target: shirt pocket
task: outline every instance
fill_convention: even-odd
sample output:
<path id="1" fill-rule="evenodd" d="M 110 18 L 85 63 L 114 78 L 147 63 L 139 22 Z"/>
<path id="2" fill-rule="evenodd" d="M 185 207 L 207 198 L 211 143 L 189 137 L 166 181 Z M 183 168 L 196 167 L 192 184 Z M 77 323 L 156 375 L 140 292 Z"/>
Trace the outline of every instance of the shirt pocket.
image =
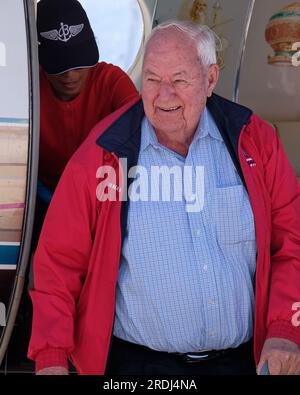
<path id="1" fill-rule="evenodd" d="M 213 220 L 217 239 L 220 244 L 233 244 L 245 242 L 255 241 L 255 229 L 253 213 L 247 193 L 242 184 L 235 186 L 220 188 L 216 188 L 215 195 L 213 201 L 211 217 Z"/>

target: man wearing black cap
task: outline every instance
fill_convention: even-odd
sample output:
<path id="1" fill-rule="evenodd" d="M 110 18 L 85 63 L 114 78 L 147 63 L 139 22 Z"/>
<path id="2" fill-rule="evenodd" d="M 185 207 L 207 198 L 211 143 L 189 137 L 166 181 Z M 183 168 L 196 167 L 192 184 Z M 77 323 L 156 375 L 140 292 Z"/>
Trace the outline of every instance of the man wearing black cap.
<path id="1" fill-rule="evenodd" d="M 39 180 L 53 192 L 67 163 L 72 155 L 85 139 L 94 125 L 100 120 L 137 96 L 138 94 L 130 78 L 118 67 L 104 62 L 98 63 L 99 55 L 97 44 L 87 16 L 78 0 L 41 0 L 37 7 L 37 24 L 39 47 L 41 106 L 41 123 L 39 173 Z"/>

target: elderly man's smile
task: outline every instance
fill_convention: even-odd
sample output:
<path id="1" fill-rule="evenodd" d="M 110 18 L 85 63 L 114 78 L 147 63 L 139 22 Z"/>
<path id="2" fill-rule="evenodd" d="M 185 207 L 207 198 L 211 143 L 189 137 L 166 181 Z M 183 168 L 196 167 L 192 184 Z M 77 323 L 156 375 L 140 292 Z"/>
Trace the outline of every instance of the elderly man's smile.
<path id="1" fill-rule="evenodd" d="M 174 113 L 179 111 L 177 110 L 179 110 L 183 107 L 179 106 L 176 106 L 172 107 L 156 107 L 159 108 L 157 109 L 166 113 Z"/>

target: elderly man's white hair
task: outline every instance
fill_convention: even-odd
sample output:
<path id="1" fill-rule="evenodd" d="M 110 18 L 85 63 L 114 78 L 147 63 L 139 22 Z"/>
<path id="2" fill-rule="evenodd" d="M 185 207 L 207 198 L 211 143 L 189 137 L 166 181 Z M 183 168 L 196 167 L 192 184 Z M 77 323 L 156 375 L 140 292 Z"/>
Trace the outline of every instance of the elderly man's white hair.
<path id="1" fill-rule="evenodd" d="M 208 26 L 186 21 L 167 21 L 155 27 L 152 31 L 146 43 L 145 48 L 145 54 L 149 44 L 156 35 L 164 30 L 175 29 L 184 33 L 192 40 L 195 42 L 199 58 L 205 68 L 217 62 L 216 55 L 216 42 L 217 36 Z"/>

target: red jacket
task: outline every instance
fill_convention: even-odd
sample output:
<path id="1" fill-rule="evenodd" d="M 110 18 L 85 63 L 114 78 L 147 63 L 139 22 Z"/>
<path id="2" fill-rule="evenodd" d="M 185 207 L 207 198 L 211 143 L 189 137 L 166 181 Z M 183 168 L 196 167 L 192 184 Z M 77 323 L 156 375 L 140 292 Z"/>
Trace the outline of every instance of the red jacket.
<path id="1" fill-rule="evenodd" d="M 34 261 L 34 289 L 30 290 L 34 309 L 32 333 L 28 356 L 36 361 L 37 370 L 50 366 L 65 366 L 68 356 L 80 374 L 104 374 L 113 327 L 115 307 L 115 294 L 123 232 L 126 228 L 127 204 L 118 200 L 99 203 L 95 195 L 100 180 L 96 178 L 97 169 L 104 165 L 111 166 L 120 171 L 118 157 L 128 157 L 128 169 L 137 163 L 140 140 L 140 125 L 144 114 L 142 102 L 138 101 L 117 111 L 98 124 L 67 166 L 50 206 Z M 247 188 L 255 219 L 257 245 L 258 249 L 255 294 L 256 300 L 255 307 L 254 354 L 258 363 L 264 341 L 270 337 L 283 337 L 300 345 L 300 327 L 292 326 L 292 305 L 300 300 L 300 190 L 294 173 L 285 155 L 275 130 L 248 109 L 214 95 L 208 100 L 207 105 L 217 124 L 234 162 Z M 122 194 L 124 179 L 121 171 L 116 181 L 118 194 Z"/>
<path id="2" fill-rule="evenodd" d="M 54 190 L 65 167 L 71 157 L 88 135 L 92 128 L 102 119 L 139 95 L 133 83 L 125 72 L 123 72 L 119 67 L 102 62 L 89 70 L 88 76 L 83 89 L 79 95 L 73 100 L 65 102 L 58 99 L 53 92 L 45 72 L 41 69 L 40 75 L 41 109 L 39 172 L 39 178 L 45 185 Z"/>

